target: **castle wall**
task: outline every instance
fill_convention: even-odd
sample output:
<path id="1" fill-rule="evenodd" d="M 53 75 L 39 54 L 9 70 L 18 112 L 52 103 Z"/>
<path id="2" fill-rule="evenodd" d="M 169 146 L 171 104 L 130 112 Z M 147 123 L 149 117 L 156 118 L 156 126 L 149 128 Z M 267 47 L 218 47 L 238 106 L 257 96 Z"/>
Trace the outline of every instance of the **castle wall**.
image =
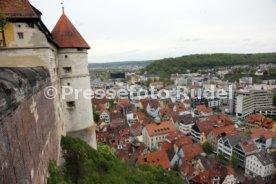
<path id="1" fill-rule="evenodd" d="M 59 141 L 60 137 L 58 131 L 58 125 L 55 110 L 55 102 L 46 98 L 44 94 L 44 88 L 51 83 L 49 74 L 47 69 L 39 68 L 0 68 L 0 154 L 0 183 L 11 184 L 15 183 L 22 184 L 34 183 L 39 184 L 46 183 L 48 164 L 50 160 L 57 160 L 59 155 Z"/>
<path id="2" fill-rule="evenodd" d="M 4 30 L 6 43 L 6 47 L 11 48 L 21 48 L 25 47 L 25 48 L 29 47 L 32 48 L 37 47 L 35 48 L 42 47 L 46 47 L 48 46 L 48 42 L 43 32 L 41 32 L 37 26 L 33 23 L 18 22 L 16 23 L 9 23 L 5 26 Z M 23 33 L 23 37 L 20 38 L 18 34 Z"/>

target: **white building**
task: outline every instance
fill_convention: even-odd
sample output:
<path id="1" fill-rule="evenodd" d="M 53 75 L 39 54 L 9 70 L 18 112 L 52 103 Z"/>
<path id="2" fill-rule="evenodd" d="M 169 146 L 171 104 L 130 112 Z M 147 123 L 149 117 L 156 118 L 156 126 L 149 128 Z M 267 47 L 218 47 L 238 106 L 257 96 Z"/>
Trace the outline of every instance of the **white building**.
<path id="1" fill-rule="evenodd" d="M 253 78 L 251 77 L 243 77 L 239 79 L 239 83 L 242 84 L 252 84 L 253 82 Z"/>
<path id="2" fill-rule="evenodd" d="M 220 138 L 218 142 L 217 154 L 221 154 L 223 155 L 225 159 L 229 160 L 233 157 L 231 156 L 236 156 L 239 161 L 239 166 L 243 168 L 245 168 L 246 162 L 246 157 L 255 153 L 259 150 L 252 140 L 249 140 L 239 134 L 235 134 L 237 135 L 232 135 Z"/>
<path id="3" fill-rule="evenodd" d="M 264 150 L 247 157 L 246 159 L 246 163 L 245 174 L 250 176 L 253 177 L 261 176 L 263 180 L 267 182 L 271 180 L 272 178 L 274 166 L 274 162 L 271 156 Z"/>
<path id="4" fill-rule="evenodd" d="M 235 95 L 235 108 L 236 116 L 241 119 L 244 119 L 248 116 L 252 114 L 256 111 L 261 111 L 269 109 L 273 106 L 273 93 L 269 91 L 263 90 L 240 90 L 242 91 L 237 91 Z"/>
<path id="5" fill-rule="evenodd" d="M 107 110 L 103 110 L 100 114 L 100 120 L 104 121 L 106 123 L 110 124 L 110 115 L 108 111 Z"/>
<path id="6" fill-rule="evenodd" d="M 156 148 L 158 147 L 158 143 L 166 140 L 167 135 L 175 131 L 176 131 L 176 129 L 172 121 L 165 121 L 165 122 L 149 124 L 144 127 L 142 131 L 143 138 L 144 144 L 146 144 L 149 148 L 150 149 Z"/>

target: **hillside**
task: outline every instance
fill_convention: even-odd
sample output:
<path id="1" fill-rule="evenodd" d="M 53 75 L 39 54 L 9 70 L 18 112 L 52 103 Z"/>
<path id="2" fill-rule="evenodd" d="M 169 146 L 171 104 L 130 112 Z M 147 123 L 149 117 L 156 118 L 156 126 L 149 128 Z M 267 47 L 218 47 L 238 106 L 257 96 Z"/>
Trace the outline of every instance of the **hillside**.
<path id="1" fill-rule="evenodd" d="M 141 166 L 137 165 L 129 165 L 115 157 L 111 152 L 109 147 L 98 143 L 98 149 L 97 151 L 92 148 L 86 143 L 79 139 L 68 137 L 63 137 L 61 143 L 62 150 L 65 163 L 62 167 L 58 168 L 53 162 L 50 164 L 49 169 L 50 176 L 47 183 L 50 184 L 67 184 L 71 183 L 78 184 L 78 183 L 85 184 L 103 183 L 114 184 L 171 184 L 178 184 L 182 183 L 180 178 L 176 176 L 171 172 L 167 172 L 161 169 L 162 168 L 157 168 L 146 165 Z"/>
<path id="2" fill-rule="evenodd" d="M 151 63 L 153 61 L 127 61 L 123 62 L 119 62 L 103 63 L 89 63 L 89 69 L 95 69 L 93 70 L 102 69 L 140 69 L 145 67 Z"/>
<path id="3" fill-rule="evenodd" d="M 214 54 L 192 55 L 174 58 L 167 58 L 160 60 L 155 61 L 144 68 L 143 72 L 150 75 L 154 75 L 167 76 L 174 73 L 185 73 L 188 68 L 193 71 L 197 71 L 198 69 L 222 67 L 238 65 L 249 65 L 271 63 L 276 63 L 276 53 L 266 53 L 262 54 Z"/>

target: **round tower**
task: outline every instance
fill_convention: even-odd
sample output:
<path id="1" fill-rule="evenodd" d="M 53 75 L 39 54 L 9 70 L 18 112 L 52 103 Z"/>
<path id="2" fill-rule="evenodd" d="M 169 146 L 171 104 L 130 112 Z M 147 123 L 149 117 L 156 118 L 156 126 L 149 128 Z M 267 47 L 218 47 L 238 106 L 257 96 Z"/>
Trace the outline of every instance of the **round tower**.
<path id="1" fill-rule="evenodd" d="M 81 138 L 82 139 L 95 148 L 96 148 L 96 143 L 95 126 L 93 118 L 91 99 L 86 98 L 83 94 L 83 90 L 91 89 L 90 82 L 90 76 L 88 70 L 88 54 L 87 52 L 90 47 L 64 13 L 63 13 L 52 32 L 53 37 L 59 46 L 58 51 L 58 74 L 60 79 L 61 89 L 61 96 L 62 106 L 66 127 L 67 135 Z M 69 95 L 66 94 L 73 88 L 73 93 Z M 81 92 L 76 92 L 76 90 Z"/>

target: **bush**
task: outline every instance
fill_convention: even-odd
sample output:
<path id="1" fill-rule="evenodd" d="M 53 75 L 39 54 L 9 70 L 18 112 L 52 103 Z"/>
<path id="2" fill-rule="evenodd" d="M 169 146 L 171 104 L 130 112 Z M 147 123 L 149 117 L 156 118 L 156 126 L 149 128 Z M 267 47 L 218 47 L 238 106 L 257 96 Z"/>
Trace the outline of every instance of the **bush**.
<path id="1" fill-rule="evenodd" d="M 212 153 L 212 148 L 210 144 L 209 145 L 209 141 L 208 143 L 207 141 L 203 143 L 202 146 L 203 149 L 205 153 L 210 154 Z"/>
<path id="2" fill-rule="evenodd" d="M 48 183 L 52 184 L 56 183 L 61 184 L 65 183 L 86 184 L 100 183 L 115 184 L 127 184 L 131 183 L 144 184 L 165 184 L 174 183 L 172 184 L 182 183 L 180 178 L 176 177 L 173 173 L 165 171 L 161 168 L 157 168 L 146 165 L 129 165 L 123 162 L 117 158 L 111 153 L 111 149 L 107 146 L 102 144 L 98 144 L 98 149 L 97 151 L 92 148 L 87 144 L 81 140 L 77 138 L 67 137 L 62 137 L 61 144 L 64 159 L 65 163 L 62 167 L 58 168 L 52 164 L 49 165 L 50 176 L 48 180 Z"/>

